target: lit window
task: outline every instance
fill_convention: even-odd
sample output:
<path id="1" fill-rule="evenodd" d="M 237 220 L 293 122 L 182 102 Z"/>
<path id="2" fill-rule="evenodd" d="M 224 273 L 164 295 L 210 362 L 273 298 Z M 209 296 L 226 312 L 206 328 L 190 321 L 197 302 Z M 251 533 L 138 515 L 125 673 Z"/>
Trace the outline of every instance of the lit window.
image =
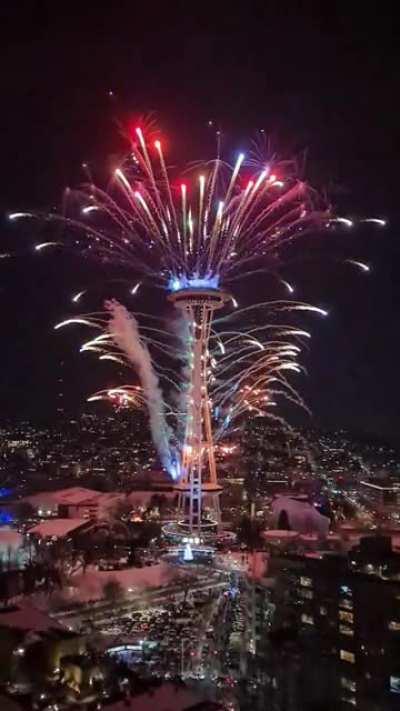
<path id="1" fill-rule="evenodd" d="M 314 625 L 314 620 L 313 616 L 305 614 L 302 614 L 301 617 L 301 621 L 306 624 Z"/>
<path id="2" fill-rule="evenodd" d="M 353 608 L 353 602 L 350 600 L 345 599 L 341 599 L 340 601 L 339 599 L 339 606 L 346 609 L 352 610 Z"/>
<path id="3" fill-rule="evenodd" d="M 356 701 L 355 697 L 341 697 L 341 701 L 349 704 L 353 706 L 356 706 Z"/>
<path id="4" fill-rule="evenodd" d="M 326 616 L 327 614 L 327 608 L 324 606 L 320 606 L 320 615 L 322 616 Z"/>
<path id="5" fill-rule="evenodd" d="M 350 587 L 346 585 L 341 585 L 340 588 L 340 593 L 351 597 L 352 595 L 352 591 Z"/>
<path id="6" fill-rule="evenodd" d="M 313 597 L 313 591 L 308 589 L 301 589 L 298 591 L 300 596 L 305 599 L 312 599 Z"/>
<path id="7" fill-rule="evenodd" d="M 300 578 L 300 585 L 304 587 L 312 587 L 312 582 L 311 578 L 302 576 Z"/>
<path id="8" fill-rule="evenodd" d="M 390 690 L 391 692 L 396 694 L 400 694 L 400 677 L 398 676 L 390 676 Z"/>
<path id="9" fill-rule="evenodd" d="M 340 652 L 340 658 L 341 660 L 349 662 L 353 664 L 355 663 L 355 654 L 346 650 L 341 649 Z"/>
<path id="10" fill-rule="evenodd" d="M 340 625 L 339 628 L 339 632 L 347 636 L 354 636 L 354 632 L 352 628 L 345 625 Z"/>
<path id="11" fill-rule="evenodd" d="M 345 688 L 353 692 L 357 691 L 356 690 L 356 683 L 354 680 L 346 678 L 347 677 L 341 677 L 340 681 L 342 689 L 343 688 Z"/>
<path id="12" fill-rule="evenodd" d="M 343 621 L 345 621 L 351 624 L 353 624 L 354 619 L 353 614 L 353 613 L 342 610 L 339 610 L 339 619 Z"/>
<path id="13" fill-rule="evenodd" d="M 389 630 L 394 631 L 400 631 L 400 621 L 396 620 L 393 620 L 389 622 L 388 625 Z"/>

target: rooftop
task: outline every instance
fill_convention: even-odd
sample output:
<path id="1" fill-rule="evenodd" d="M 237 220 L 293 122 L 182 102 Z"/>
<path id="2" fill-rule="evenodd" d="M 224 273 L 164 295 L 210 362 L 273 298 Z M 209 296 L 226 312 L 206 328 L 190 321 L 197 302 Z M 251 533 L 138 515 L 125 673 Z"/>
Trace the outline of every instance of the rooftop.
<path id="1" fill-rule="evenodd" d="M 60 505 L 76 505 L 101 496 L 101 492 L 83 487 L 77 487 L 79 486 L 54 491 L 42 492 L 26 497 L 25 500 L 32 504 L 41 503 L 45 499 Z"/>
<path id="2" fill-rule="evenodd" d="M 38 632 L 42 632 L 47 631 L 52 628 L 63 629 L 59 624 L 45 613 L 27 603 L 23 603 L 17 607 L 0 611 L 0 627 L 4 626 L 26 630 L 32 630 Z"/>
<path id="3" fill-rule="evenodd" d="M 66 519 L 59 518 L 55 519 L 49 519 L 41 522 L 28 530 L 28 533 L 38 535 L 43 538 L 50 537 L 64 537 L 74 530 L 75 530 L 88 523 L 87 519 L 74 519 L 68 518 Z"/>
<path id="4" fill-rule="evenodd" d="M 372 479 L 367 481 L 361 481 L 360 483 L 365 486 L 382 492 L 386 491 L 399 492 L 400 490 L 400 483 L 395 483 L 387 479 Z"/>

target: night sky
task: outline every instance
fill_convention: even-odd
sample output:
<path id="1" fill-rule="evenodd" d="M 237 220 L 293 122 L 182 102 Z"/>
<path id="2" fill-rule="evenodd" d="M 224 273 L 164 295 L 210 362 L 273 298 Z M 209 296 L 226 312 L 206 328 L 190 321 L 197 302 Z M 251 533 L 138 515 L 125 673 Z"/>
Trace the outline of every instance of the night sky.
<path id="1" fill-rule="evenodd" d="M 374 265 L 369 277 L 341 265 L 342 244 L 320 237 L 318 244 L 299 244 L 282 275 L 296 282 L 297 296 L 331 309 L 330 318 L 304 323 L 314 331 L 312 350 L 307 358 L 308 376 L 300 386 L 314 413 L 314 425 L 349 428 L 355 432 L 386 438 L 399 445 L 399 327 L 400 283 L 397 273 L 399 261 L 399 152 L 398 89 L 399 57 L 395 19 L 346 3 L 241 3 L 238 11 L 232 3 L 161 3 L 105 3 L 109 9 L 91 9 L 92 3 L 29 2 L 5 3 L 0 11 L 2 60 L 0 67 L 1 251 L 16 248 L 22 255 L 12 260 L 0 260 L 0 289 L 3 325 L 0 358 L 1 417 L 55 414 L 60 390 L 70 407 L 78 407 L 94 387 L 113 383 L 111 367 L 94 373 L 91 360 L 76 356 L 80 335 L 59 335 L 51 331 L 53 323 L 72 313 L 71 294 L 89 284 L 93 287 L 93 301 L 84 307 L 95 308 L 105 294 L 121 296 L 121 285 L 101 291 L 104 270 L 64 254 L 24 256 L 24 249 L 35 240 L 36 227 L 11 229 L 3 215 L 9 211 L 47 208 L 60 203 L 63 187 L 80 182 L 82 161 L 88 161 L 101 178 L 124 147 L 117 124 L 152 110 L 167 137 L 173 163 L 213 156 L 214 138 L 206 123 L 211 119 L 222 129 L 226 158 L 232 159 L 257 129 L 264 128 L 277 151 L 285 155 L 307 151 L 307 175 L 315 185 L 328 192 L 340 215 L 386 217 L 391 225 L 384 231 L 365 226 L 356 233 L 344 233 L 346 253 Z M 253 285 L 252 301 L 277 296 L 276 286 L 263 279 Z M 241 303 L 249 299 L 249 284 L 238 288 Z M 144 293 L 142 307 L 153 305 L 153 295 Z"/>

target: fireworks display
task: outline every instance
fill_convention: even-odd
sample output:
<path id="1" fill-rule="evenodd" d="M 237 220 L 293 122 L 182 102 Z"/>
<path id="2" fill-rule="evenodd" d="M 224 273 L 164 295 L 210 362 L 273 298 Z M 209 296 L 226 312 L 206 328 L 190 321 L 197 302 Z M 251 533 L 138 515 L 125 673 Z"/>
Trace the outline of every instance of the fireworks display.
<path id="1" fill-rule="evenodd" d="M 285 400 L 308 410 L 297 389 L 289 380 L 289 375 L 298 375 L 304 370 L 299 361 L 310 333 L 292 326 L 285 320 L 290 313 L 309 311 L 326 316 L 323 310 L 300 302 L 284 301 L 262 303 L 234 311 L 215 319 L 209 341 L 206 345 L 207 360 L 203 368 L 214 425 L 214 441 L 218 443 L 247 412 L 271 419 L 287 429 L 289 424 L 276 411 L 279 400 Z M 188 325 L 184 318 L 173 323 L 173 328 L 167 329 L 153 324 L 154 317 L 143 314 L 131 314 L 118 301 L 106 302 L 107 311 L 101 314 L 73 317 L 56 324 L 55 329 L 77 324 L 96 329 L 101 333 L 82 344 L 80 352 L 93 352 L 101 361 L 106 360 L 135 369 L 141 386 L 127 384 L 97 392 L 88 398 L 88 402 L 105 400 L 117 407 L 148 408 L 152 437 L 162 463 L 175 478 L 179 469 L 179 463 L 187 438 L 187 419 L 191 396 L 191 371 L 193 367 L 192 338 L 187 335 Z M 256 327 L 245 326 L 250 311 L 262 312 L 262 320 L 269 318 L 268 322 Z M 137 318 L 144 320 L 139 330 Z"/>
<path id="2" fill-rule="evenodd" d="M 43 219 L 63 224 L 66 245 L 108 264 L 120 264 L 140 280 L 129 289 L 134 297 L 142 284 L 164 288 L 170 292 L 201 290 L 209 292 L 231 289 L 236 280 L 264 270 L 275 271 L 271 266 L 284 257 L 286 248 L 296 239 L 309 233 L 353 228 L 354 220 L 333 215 L 316 191 L 298 176 L 295 162 L 269 161 L 257 152 L 248 159 L 240 152 L 233 165 L 228 165 L 218 152 L 216 160 L 186 170 L 184 183 L 168 169 L 160 139 L 146 140 L 144 131 L 138 127 L 132 133 L 129 155 L 115 170 L 106 190 L 89 181 L 78 190 L 68 189 L 65 199 L 65 211 L 62 215 L 51 213 Z M 234 297 L 227 293 L 224 314 L 208 324 L 204 334 L 200 377 L 214 425 L 214 439 L 219 440 L 235 420 L 248 411 L 284 422 L 276 410 L 280 398 L 305 408 L 303 400 L 289 380 L 303 371 L 298 359 L 310 334 L 286 321 L 289 312 L 313 312 L 321 316 L 328 315 L 323 309 L 297 301 L 280 301 L 252 305 L 240 310 Z M 193 384 L 192 374 L 196 331 L 201 324 L 189 321 L 189 309 L 182 311 L 173 330 L 145 322 L 138 327 L 139 314 L 131 314 L 117 301 L 106 302 L 106 313 L 75 317 L 61 322 L 56 328 L 76 323 L 101 329 L 100 335 L 85 343 L 81 350 L 94 352 L 100 359 L 130 365 L 138 375 L 141 387 L 126 385 L 95 393 L 89 400 L 107 399 L 121 406 L 147 406 L 152 434 L 161 461 L 174 477 L 178 476 L 184 450 L 193 449 L 189 423 Z M 348 263 L 365 273 L 370 267 L 359 260 L 347 259 Z M 291 283 L 278 277 L 287 294 L 292 295 L 296 289 Z M 16 212 L 9 215 L 11 220 L 34 217 L 33 213 Z M 37 251 L 60 244 L 59 240 L 36 244 Z M 260 314 L 260 325 L 249 327 L 249 315 Z M 87 290 L 82 289 L 71 297 L 75 305 L 83 298 Z M 385 220 L 368 217 L 367 221 L 383 228 Z"/>
<path id="3" fill-rule="evenodd" d="M 51 213 L 42 217 L 48 221 L 61 221 L 68 230 L 67 244 L 107 263 L 119 263 L 155 283 L 161 284 L 172 290 L 190 287 L 219 287 L 244 276 L 255 269 L 264 268 L 267 260 L 301 234 L 327 227 L 332 222 L 329 209 L 306 182 L 297 177 L 295 162 L 268 163 L 262 158 L 245 160 L 244 154 L 240 152 L 234 165 L 230 166 L 219 157 L 205 165 L 204 170 L 192 167 L 192 178 L 185 181 L 170 179 L 160 139 L 148 145 L 140 128 L 135 129 L 128 158 L 115 170 L 109 188 L 105 190 L 88 181 L 78 190 L 68 189 L 64 200 L 65 215 Z M 33 213 L 16 212 L 9 215 L 10 220 L 36 217 Z M 59 243 L 46 242 L 36 246 L 40 249 Z M 291 294 L 291 284 L 285 286 Z"/>

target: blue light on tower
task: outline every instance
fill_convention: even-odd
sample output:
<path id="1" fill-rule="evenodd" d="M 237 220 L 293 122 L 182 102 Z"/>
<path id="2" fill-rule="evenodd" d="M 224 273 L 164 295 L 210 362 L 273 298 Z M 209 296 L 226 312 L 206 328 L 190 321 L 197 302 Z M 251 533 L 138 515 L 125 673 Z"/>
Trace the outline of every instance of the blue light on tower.
<path id="1" fill-rule="evenodd" d="M 198 288 L 209 289 L 218 289 L 219 285 L 219 275 L 205 275 L 201 278 L 197 273 L 190 276 L 185 275 L 179 276 L 174 276 L 170 278 L 168 285 L 169 291 L 175 292 L 184 289 Z"/>

